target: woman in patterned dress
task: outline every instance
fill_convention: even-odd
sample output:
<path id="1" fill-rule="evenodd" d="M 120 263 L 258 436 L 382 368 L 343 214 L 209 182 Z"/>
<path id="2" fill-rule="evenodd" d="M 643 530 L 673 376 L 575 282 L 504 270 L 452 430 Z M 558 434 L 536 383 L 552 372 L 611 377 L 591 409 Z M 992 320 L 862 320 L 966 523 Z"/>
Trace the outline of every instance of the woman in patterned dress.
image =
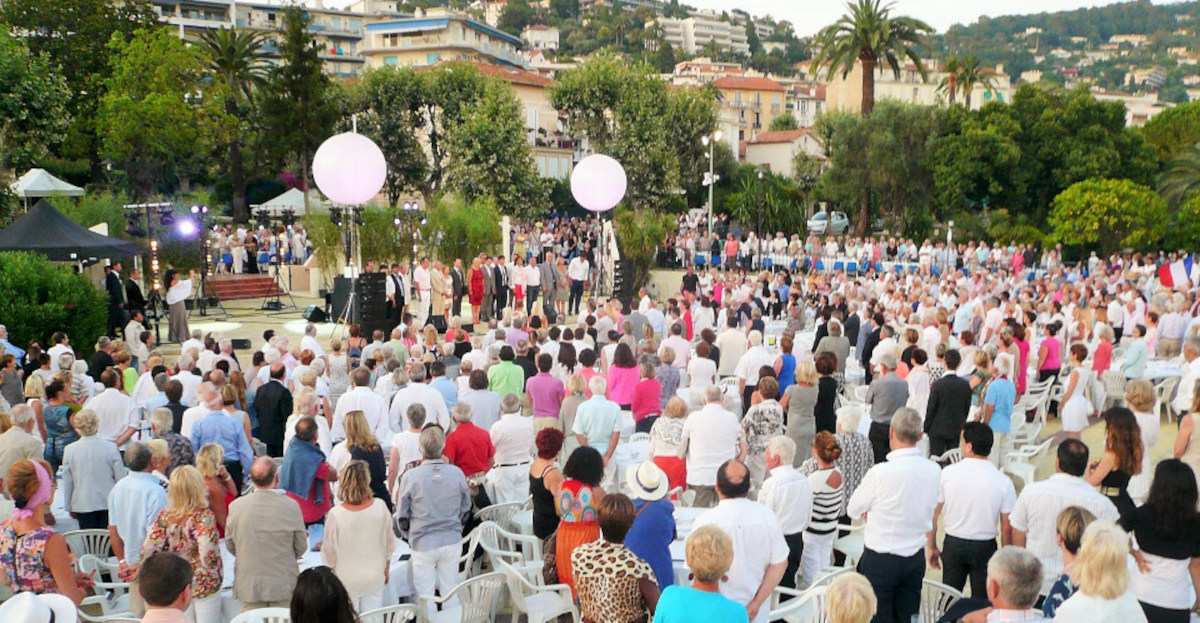
<path id="1" fill-rule="evenodd" d="M 155 552 L 166 551 L 175 552 L 187 559 L 194 569 L 192 584 L 192 602 L 188 610 L 188 619 L 200 623 L 220 623 L 222 603 L 220 592 L 223 578 L 223 569 L 216 517 L 209 507 L 208 492 L 201 472 L 192 466 L 180 466 L 173 471 L 168 485 L 168 507 L 161 512 L 150 526 L 142 550 L 143 561 Z"/>
<path id="2" fill-rule="evenodd" d="M 627 496 L 618 493 L 607 496 L 597 504 L 597 515 L 602 537 L 580 546 L 572 554 L 570 564 L 573 570 L 582 619 L 586 623 L 638 623 L 652 620 L 660 594 L 651 566 L 624 545 L 624 540 L 638 514 L 633 503 Z"/>
<path id="3" fill-rule="evenodd" d="M 765 450 L 771 437 L 784 434 L 784 411 L 778 400 L 778 382 L 772 377 L 763 377 L 756 388 L 763 400 L 751 407 L 742 420 L 742 425 L 748 447 L 746 462 L 754 486 L 760 486 L 766 475 L 765 458 Z"/>
<path id="4" fill-rule="evenodd" d="M 600 453 L 592 447 L 581 446 L 572 453 L 563 469 L 564 480 L 559 488 L 558 497 L 558 508 L 560 522 L 556 535 L 556 548 L 555 553 L 558 581 L 571 587 L 575 591 L 571 555 L 577 547 L 596 540 L 600 535 L 597 507 L 606 494 L 599 485 L 604 475 L 604 464 Z"/>

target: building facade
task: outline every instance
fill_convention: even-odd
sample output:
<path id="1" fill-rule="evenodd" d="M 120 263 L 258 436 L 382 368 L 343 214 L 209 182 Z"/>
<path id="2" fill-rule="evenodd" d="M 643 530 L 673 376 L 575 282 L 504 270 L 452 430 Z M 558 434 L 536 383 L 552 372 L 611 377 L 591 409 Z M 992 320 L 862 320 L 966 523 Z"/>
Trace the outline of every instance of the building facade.
<path id="1" fill-rule="evenodd" d="M 519 38 L 462 15 L 441 9 L 432 9 L 419 12 L 414 16 L 374 21 L 365 25 L 365 34 L 358 51 L 369 67 L 396 66 L 426 66 L 453 60 L 492 63 L 520 67 L 524 66 L 524 58 L 518 53 L 522 43 Z"/>
<path id="2" fill-rule="evenodd" d="M 647 27 L 659 29 L 664 40 L 674 48 L 690 55 L 704 50 L 709 44 L 720 50 L 743 54 L 749 54 L 749 45 L 745 26 L 722 20 L 720 15 L 713 11 L 697 11 L 687 18 L 675 18 L 659 17 L 647 23 Z"/>
<path id="3" fill-rule="evenodd" d="M 949 96 L 941 90 L 941 83 L 948 75 L 941 66 L 931 61 L 925 61 L 927 79 L 923 80 L 917 66 L 910 64 L 902 65 L 899 77 L 885 64 L 876 68 L 875 85 L 875 102 L 887 99 L 927 106 L 946 105 Z M 853 69 L 844 77 L 839 71 L 830 75 L 826 91 L 826 104 L 829 109 L 857 113 L 861 111 L 862 88 L 862 63 L 856 63 Z M 989 90 L 977 85 L 971 95 L 971 109 L 978 109 L 992 101 L 1010 102 L 1014 91 L 1010 79 L 1001 66 L 994 69 L 985 68 L 985 72 L 990 74 L 995 84 L 995 90 Z M 956 96 L 956 103 L 965 105 L 965 99 L 960 91 Z"/>
<path id="4" fill-rule="evenodd" d="M 749 141 L 755 135 L 768 129 L 771 123 L 776 117 L 788 114 L 786 107 L 786 91 L 782 84 L 768 78 L 724 77 L 713 82 L 714 87 L 720 92 L 720 109 L 731 112 L 738 119 L 738 141 Z"/>

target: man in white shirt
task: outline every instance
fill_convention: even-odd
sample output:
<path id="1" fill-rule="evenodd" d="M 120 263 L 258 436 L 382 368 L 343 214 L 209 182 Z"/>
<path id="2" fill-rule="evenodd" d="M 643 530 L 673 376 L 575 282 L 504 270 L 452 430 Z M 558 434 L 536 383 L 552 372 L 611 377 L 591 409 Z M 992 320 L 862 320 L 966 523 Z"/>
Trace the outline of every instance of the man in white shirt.
<path id="1" fill-rule="evenodd" d="M 748 348 L 748 341 L 745 334 L 739 329 L 736 315 L 726 319 L 726 328 L 717 337 L 715 344 L 719 351 L 718 375 L 723 378 L 735 375 L 738 364 Z"/>
<path id="2" fill-rule="evenodd" d="M 997 339 L 1000 328 L 1003 323 L 1004 314 L 1000 307 L 999 300 L 995 297 L 988 297 L 985 305 L 987 310 L 985 314 L 980 338 L 977 343 L 983 345 Z"/>
<path id="3" fill-rule="evenodd" d="M 724 596 L 746 606 L 751 623 L 767 623 L 769 616 L 769 599 L 787 569 L 789 552 L 783 532 L 775 515 L 766 505 L 746 499 L 750 486 L 749 470 L 739 461 L 729 460 L 720 465 L 716 474 L 716 486 L 720 501 L 717 506 L 697 517 L 693 523 L 694 529 L 711 524 L 720 528 L 732 539 L 734 553 L 732 565 L 726 575 L 727 581 L 721 583 L 720 590 Z"/>
<path id="4" fill-rule="evenodd" d="M 870 582 L 879 601 L 874 622 L 908 622 L 919 610 L 923 578 L 925 574 L 925 544 L 937 503 L 941 469 L 915 448 L 922 435 L 922 418 L 915 410 L 904 406 L 896 411 L 889 428 L 890 451 L 885 462 L 877 464 L 867 471 L 848 503 L 847 514 L 852 518 L 865 518 L 864 551 L 857 568 Z"/>
<path id="5" fill-rule="evenodd" d="M 203 334 L 201 330 L 197 329 L 192 330 L 190 339 L 183 342 L 180 349 L 180 353 L 187 353 L 192 350 L 195 350 L 197 355 L 204 351 Z"/>
<path id="6" fill-rule="evenodd" d="M 317 328 L 313 323 L 306 324 L 300 346 L 302 351 L 306 350 L 310 350 L 316 358 L 322 358 L 325 354 L 317 339 Z"/>
<path id="7" fill-rule="evenodd" d="M 388 415 L 387 402 L 370 388 L 371 372 L 367 367 L 359 367 L 351 372 L 351 378 L 354 388 L 341 396 L 337 402 L 330 434 L 335 443 L 344 440 L 346 436 L 344 425 L 346 415 L 352 411 L 362 411 L 371 429 L 384 448 L 390 448 L 391 432 Z"/>
<path id="8" fill-rule="evenodd" d="M 988 460 L 996 438 L 989 426 L 980 422 L 966 422 L 959 437 L 963 460 L 942 470 L 938 501 L 928 538 L 929 564 L 935 569 L 944 568 L 942 582 L 961 591 L 970 577 L 972 597 L 986 594 L 988 561 L 996 551 L 997 521 L 1002 546 L 1012 543 L 1009 515 L 1016 503 L 1016 494 L 1012 481 Z M 946 534 L 941 552 L 937 547 L 936 536 L 939 515 L 945 518 Z"/>
<path id="9" fill-rule="evenodd" d="M 671 323 L 669 331 L 671 335 L 662 341 L 662 347 L 672 349 L 675 353 L 675 359 L 672 365 L 682 370 L 687 369 L 687 365 L 690 357 L 691 346 L 687 339 L 683 338 L 683 324 L 681 320 L 680 322 Z"/>
<path id="10" fill-rule="evenodd" d="M 1071 505 L 1087 509 L 1099 520 L 1115 521 L 1120 517 L 1114 504 L 1082 478 L 1088 466 L 1089 451 L 1086 445 L 1075 439 L 1066 439 L 1059 446 L 1057 452 L 1056 473 L 1045 480 L 1025 485 L 1010 516 L 1014 545 L 1027 548 L 1044 563 L 1045 569 L 1041 590 L 1042 595 L 1048 593 L 1057 577 L 1063 572 L 1063 562 L 1061 552 L 1057 542 L 1056 524 L 1060 512 Z"/>
<path id="11" fill-rule="evenodd" d="M 94 411 L 98 417 L 99 425 L 97 432 L 98 437 L 114 442 L 119 448 L 123 447 L 138 429 L 140 425 L 140 410 L 135 404 L 132 398 L 120 391 L 121 377 L 114 369 L 108 369 L 101 374 L 101 382 L 106 389 L 85 403 L 82 408 Z"/>
<path id="12" fill-rule="evenodd" d="M 416 292 L 418 306 L 417 321 L 416 328 L 423 328 L 430 315 L 432 298 L 431 297 L 431 278 L 429 272 L 429 262 L 428 258 L 421 258 L 420 262 L 414 271 L 413 280 Z"/>
<path id="13" fill-rule="evenodd" d="M 697 507 L 711 507 L 716 501 L 716 473 L 719 466 L 730 459 L 744 460 L 747 452 L 743 431 L 735 415 L 724 409 L 722 388 L 714 385 L 704 388 L 704 407 L 685 419 L 677 456 L 686 459 L 688 488 L 696 492 L 693 505 Z"/>
<path id="14" fill-rule="evenodd" d="M 408 406 L 412 404 L 421 404 L 426 408 L 427 416 L 426 423 L 438 423 L 444 431 L 450 430 L 450 415 L 446 400 L 442 393 L 427 384 L 425 366 L 417 365 L 410 370 L 410 383 L 397 392 L 393 398 L 387 421 L 394 432 L 409 430 L 411 426 L 407 419 Z"/>
<path id="15" fill-rule="evenodd" d="M 537 264 L 537 259 L 531 256 L 527 264 L 523 269 L 525 281 L 526 314 L 531 315 L 533 311 L 535 302 L 541 290 L 541 271 Z"/>
<path id="16" fill-rule="evenodd" d="M 208 382 L 201 382 L 197 387 L 193 399 L 193 406 L 186 409 L 181 417 L 180 434 L 185 437 L 190 438 L 192 435 L 192 430 L 197 420 L 207 415 L 210 411 L 204 403 L 202 397 L 215 389 L 212 383 Z"/>
<path id="17" fill-rule="evenodd" d="M 1109 300 L 1106 310 L 1107 312 L 1106 316 L 1109 326 L 1113 328 L 1115 338 L 1114 343 L 1119 343 L 1124 331 L 1125 319 L 1125 309 L 1121 302 L 1111 295 L 1106 296 Z"/>
<path id="18" fill-rule="evenodd" d="M 1172 406 L 1179 414 L 1191 413 L 1195 394 L 1195 386 L 1200 377 L 1200 337 L 1190 336 L 1184 340 L 1183 350 L 1184 363 L 1182 367 L 1182 374 L 1177 386 L 1177 392 L 1175 397 L 1172 401 Z"/>
<path id="19" fill-rule="evenodd" d="M 773 366 L 776 358 L 762 346 L 763 337 L 761 331 L 755 330 L 750 332 L 748 338 L 749 348 L 738 361 L 735 370 L 735 374 L 738 379 L 743 414 L 749 409 L 751 396 L 759 381 L 759 371 L 764 366 Z"/>
<path id="20" fill-rule="evenodd" d="M 492 482 L 495 492 L 494 503 L 524 502 L 529 494 L 529 465 L 532 459 L 530 450 L 534 441 L 533 423 L 531 418 L 522 417 L 520 398 L 512 393 L 502 397 L 500 404 L 502 417 L 490 427 L 489 433 L 495 450 L 494 465 L 487 477 Z"/>
<path id="21" fill-rule="evenodd" d="M 582 255 L 578 255 L 569 262 L 567 270 L 568 276 L 571 282 L 568 304 L 568 313 L 578 315 L 582 298 L 584 283 L 588 280 L 590 273 L 590 265 L 586 258 Z"/>
<path id="22" fill-rule="evenodd" d="M 798 472 L 793 466 L 796 450 L 795 442 L 787 436 L 774 436 L 769 441 L 765 453 L 765 465 L 770 475 L 762 485 L 757 499 L 772 511 L 778 519 L 789 550 L 786 569 L 780 584 L 793 590 L 796 586 L 796 574 L 799 569 L 803 553 L 803 534 L 811 519 L 813 500 L 812 488 L 806 477 Z"/>
<path id="23" fill-rule="evenodd" d="M 196 390 L 202 381 L 200 376 L 193 373 L 194 363 L 192 356 L 185 351 L 179 357 L 177 361 L 177 365 L 179 372 L 170 378 L 179 381 L 183 387 L 183 397 L 182 402 L 184 405 L 193 406 L 199 404 L 196 400 Z"/>

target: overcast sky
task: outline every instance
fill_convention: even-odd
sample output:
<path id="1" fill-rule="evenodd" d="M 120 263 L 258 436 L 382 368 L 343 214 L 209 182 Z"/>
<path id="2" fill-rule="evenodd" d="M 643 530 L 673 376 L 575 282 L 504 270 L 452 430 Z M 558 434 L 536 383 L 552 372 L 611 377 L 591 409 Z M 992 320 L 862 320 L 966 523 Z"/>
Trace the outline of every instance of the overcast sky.
<path id="1" fill-rule="evenodd" d="M 944 33 L 948 27 L 956 23 L 970 24 L 985 15 L 990 16 L 1054 12 L 1084 7 L 1114 4 L 1114 0 L 897 0 L 892 13 L 907 15 L 921 19 L 932 25 L 940 33 Z M 724 11 L 736 6 L 756 16 L 768 14 L 779 20 L 785 19 L 792 22 L 798 35 L 810 35 L 838 19 L 845 11 L 846 2 L 840 0 L 709 0 L 684 0 L 685 4 Z M 1155 4 L 1166 4 L 1166 0 L 1153 0 Z"/>

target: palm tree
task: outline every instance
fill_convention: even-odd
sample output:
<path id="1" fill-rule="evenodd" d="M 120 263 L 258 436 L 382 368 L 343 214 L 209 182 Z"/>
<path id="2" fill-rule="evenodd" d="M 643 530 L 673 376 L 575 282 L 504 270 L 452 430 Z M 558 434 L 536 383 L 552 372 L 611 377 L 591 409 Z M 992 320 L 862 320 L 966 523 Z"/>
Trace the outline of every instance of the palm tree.
<path id="1" fill-rule="evenodd" d="M 1200 142 L 1198 144 L 1184 151 L 1174 159 L 1168 163 L 1159 180 L 1159 192 L 1173 206 L 1177 206 L 1183 203 L 1192 193 L 1200 193 Z"/>
<path id="2" fill-rule="evenodd" d="M 216 79 L 223 83 L 227 90 L 225 105 L 227 114 L 240 121 L 240 114 L 246 110 L 255 89 L 266 81 L 269 64 L 264 46 L 266 36 L 260 32 L 239 31 L 229 28 L 204 31 L 200 39 L 200 46 L 207 52 L 209 68 Z M 245 172 L 239 131 L 235 131 L 230 138 L 228 148 L 230 180 L 233 192 L 233 220 L 240 223 L 248 221 Z"/>
<path id="3" fill-rule="evenodd" d="M 952 55 L 946 59 L 944 66 L 944 70 L 948 75 L 942 79 L 938 90 L 948 94 L 948 102 L 950 106 L 954 106 L 958 87 L 957 88 L 959 73 L 962 63 L 959 56 Z"/>
<path id="4" fill-rule="evenodd" d="M 875 72 L 881 60 L 885 62 L 899 78 L 901 69 L 901 59 L 906 58 L 915 64 L 923 80 L 927 79 L 927 73 L 918 50 L 926 45 L 928 36 L 933 30 L 928 24 L 911 17 L 890 15 L 894 3 L 883 4 L 883 0 L 857 0 L 847 5 L 848 13 L 833 24 L 822 29 L 815 39 L 819 49 L 813 60 L 813 65 L 817 67 L 828 65 L 831 72 L 840 71 L 844 79 L 860 62 L 862 71 L 862 93 L 861 114 L 866 117 L 873 110 L 875 101 Z"/>
<path id="5" fill-rule="evenodd" d="M 974 55 L 959 59 L 957 69 L 957 85 L 964 95 L 964 100 L 967 110 L 971 110 L 971 94 L 976 86 L 983 87 L 986 92 L 993 93 L 997 90 L 994 70 L 986 69 Z M 953 103 L 953 96 L 950 102 Z"/>

